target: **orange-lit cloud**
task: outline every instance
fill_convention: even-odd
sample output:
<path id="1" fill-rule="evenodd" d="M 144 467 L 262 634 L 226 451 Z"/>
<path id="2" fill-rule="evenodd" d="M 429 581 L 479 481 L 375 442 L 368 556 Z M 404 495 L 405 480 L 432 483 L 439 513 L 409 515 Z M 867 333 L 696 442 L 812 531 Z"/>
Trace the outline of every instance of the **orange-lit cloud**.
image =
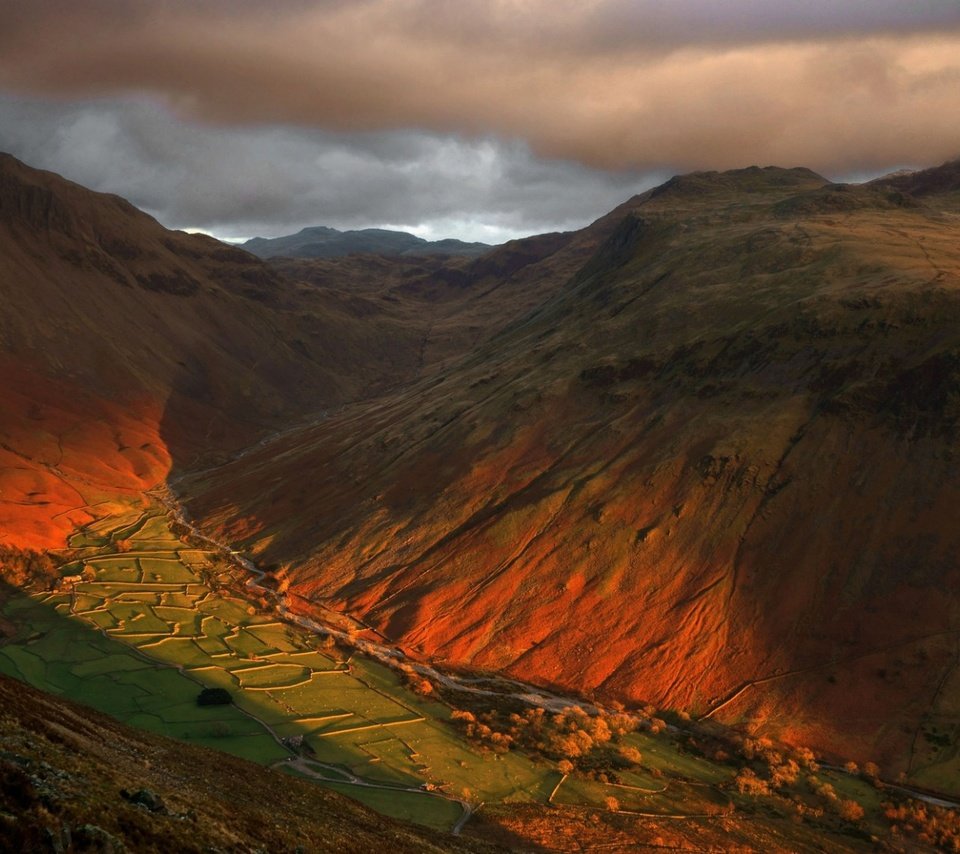
<path id="1" fill-rule="evenodd" d="M 758 163 L 801 164 L 832 173 L 906 163 L 929 164 L 960 154 L 960 3 L 851 0 L 848 4 L 698 0 L 686 3 L 514 0 L 497 2 L 384 0 L 273 3 L 97 0 L 34 0 L 30 3 L 0 2 L 0 87 L 10 91 L 73 97 L 131 92 L 152 92 L 187 117 L 213 123 L 294 124 L 349 132 L 415 128 L 433 132 L 522 138 L 541 156 L 569 159 L 602 169 L 723 168 Z"/>

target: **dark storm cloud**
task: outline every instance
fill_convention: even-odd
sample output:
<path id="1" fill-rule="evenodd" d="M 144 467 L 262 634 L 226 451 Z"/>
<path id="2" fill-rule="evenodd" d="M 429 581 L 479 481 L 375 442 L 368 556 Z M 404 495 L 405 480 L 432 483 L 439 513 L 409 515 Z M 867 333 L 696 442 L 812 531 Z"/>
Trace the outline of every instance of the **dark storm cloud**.
<path id="1" fill-rule="evenodd" d="M 955 0 L 804 0 L 552 0 L 271 0 L 89 0 L 4 0 L 0 5 L 6 23 L 7 43 L 14 44 L 25 38 L 47 39 L 80 34 L 116 36 L 156 27 L 181 27 L 188 22 L 205 28 L 209 36 L 249 24 L 262 27 L 325 16 L 343 21 L 359 14 L 364 22 L 408 33 L 410 40 L 424 43 L 446 39 L 475 47 L 479 41 L 550 52 L 567 47 L 584 53 L 604 52 L 612 47 L 661 50 L 703 45 L 748 45 L 766 41 L 817 40 L 876 35 L 931 34 L 958 27 L 960 12 Z"/>
<path id="2" fill-rule="evenodd" d="M 377 134 L 337 134 L 286 127 L 227 128 L 179 122 L 160 104 L 138 99 L 81 103 L 51 103 L 34 99 L 0 97 L 0 146 L 33 165 L 57 171 L 86 186 L 123 195 L 171 227 L 201 228 L 225 237 L 283 234 L 314 223 L 346 228 L 388 225 L 417 230 L 429 237 L 454 236 L 496 242 L 524 233 L 580 227 L 653 181 L 630 173 L 607 173 L 568 163 L 538 160 L 522 142 L 506 143 L 492 139 L 464 140 L 408 130 Z"/>
<path id="3" fill-rule="evenodd" d="M 347 132 L 416 128 L 430 132 L 525 140 L 537 155 L 578 161 L 598 168 L 725 167 L 757 162 L 804 163 L 822 170 L 843 170 L 903 162 L 932 162 L 956 153 L 960 63 L 960 3 L 931 0 L 847 0 L 841 3 L 818 0 L 691 0 L 667 3 L 650 0 L 490 0 L 362 0 L 358 2 L 129 2 L 125 0 L 38 0 L 16 3 L 0 1 L 5 26 L 0 35 L 0 87 L 72 97 L 150 91 L 187 117 L 212 123 L 291 124 Z"/>

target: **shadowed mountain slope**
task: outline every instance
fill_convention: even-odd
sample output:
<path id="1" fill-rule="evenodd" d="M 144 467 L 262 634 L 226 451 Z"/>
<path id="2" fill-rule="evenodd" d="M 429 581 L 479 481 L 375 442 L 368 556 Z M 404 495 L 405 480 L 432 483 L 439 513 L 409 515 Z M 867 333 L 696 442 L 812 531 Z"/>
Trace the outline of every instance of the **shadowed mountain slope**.
<path id="1" fill-rule="evenodd" d="M 181 483 L 205 524 L 281 565 L 280 581 L 303 610 L 315 602 L 350 611 L 415 652 L 611 698 L 646 700 L 773 731 L 828 751 L 875 761 L 935 787 L 957 788 L 960 676 L 955 669 L 960 631 L 960 529 L 953 523 L 960 492 L 960 230 L 948 181 L 917 197 L 893 186 L 838 187 L 806 170 L 753 169 L 682 176 L 627 203 L 534 266 L 570 273 L 542 304 L 442 372 L 368 405 L 350 405 L 325 422 L 281 438 L 211 476 Z"/>
<path id="2" fill-rule="evenodd" d="M 74 526 L 89 520 L 88 506 L 152 487 L 170 472 L 222 458 L 267 432 L 415 378 L 434 360 L 462 351 L 481 335 L 484 319 L 445 322 L 457 307 L 433 308 L 437 294 L 427 287 L 387 295 L 382 288 L 350 289 L 351 282 L 371 280 L 360 258 L 353 273 L 345 261 L 337 287 L 320 287 L 271 267 L 250 254 L 207 237 L 170 231 L 119 197 L 92 192 L 50 173 L 34 170 L 8 155 L 0 155 L 0 364 L 4 405 L 0 410 L 0 541 L 23 547 L 58 547 Z M 418 267 L 421 278 L 443 267 L 439 259 Z"/>
<path id="3" fill-rule="evenodd" d="M 882 188 L 890 188 L 904 192 L 918 198 L 935 197 L 937 206 L 955 211 L 960 210 L 960 158 L 936 167 L 878 179 L 870 185 Z"/>
<path id="4" fill-rule="evenodd" d="M 217 443 L 233 447 L 249 441 L 291 406 L 301 387 L 304 395 L 322 398 L 334 391 L 335 378 L 309 368 L 274 322 L 264 321 L 264 302 L 273 300 L 279 278 L 249 255 L 207 239 L 169 232 L 120 198 L 93 193 L 49 173 L 32 170 L 7 155 L 0 158 L 0 290 L 5 308 L 0 323 L 5 403 L 0 418 L 0 538 L 18 545 L 58 546 L 75 522 L 82 520 L 82 507 L 118 490 L 135 491 L 160 481 L 177 458 L 181 463 Z M 166 417 L 171 408 L 181 410 L 184 421 L 179 426 Z"/>

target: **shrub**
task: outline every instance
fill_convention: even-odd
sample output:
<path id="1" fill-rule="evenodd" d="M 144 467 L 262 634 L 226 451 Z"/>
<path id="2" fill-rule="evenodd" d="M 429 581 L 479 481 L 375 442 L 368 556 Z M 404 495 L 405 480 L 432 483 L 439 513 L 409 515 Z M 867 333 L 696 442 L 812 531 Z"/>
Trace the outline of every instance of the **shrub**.
<path id="1" fill-rule="evenodd" d="M 49 554 L 28 549 L 20 549 L 5 545 L 0 545 L 0 578 L 16 586 L 22 586 L 31 582 L 48 583 L 58 575 L 57 565 Z"/>
<path id="2" fill-rule="evenodd" d="M 433 685 L 428 678 L 419 676 L 408 679 L 408 684 L 413 691 L 419 695 L 424 696 L 432 694 L 434 690 Z"/>
<path id="3" fill-rule="evenodd" d="M 199 706 L 222 705 L 230 704 L 232 700 L 230 693 L 225 689 L 221 688 L 204 688 L 197 697 L 197 703 Z"/>
<path id="4" fill-rule="evenodd" d="M 814 776 L 809 776 L 807 781 L 813 793 L 823 800 L 829 803 L 835 803 L 839 800 L 834 787 L 830 784 L 822 781 L 818 778 Z"/>
<path id="5" fill-rule="evenodd" d="M 770 795 L 770 790 L 768 782 L 758 777 L 752 769 L 748 768 L 743 768 L 737 775 L 734 781 L 736 787 L 739 793 L 755 796 Z"/>
<path id="6" fill-rule="evenodd" d="M 791 752 L 792 757 L 797 761 L 800 766 L 809 771 L 815 773 L 819 770 L 819 766 L 816 760 L 815 754 L 809 748 L 801 746 L 802 747 L 795 747 Z"/>
<path id="7" fill-rule="evenodd" d="M 800 772 L 800 768 L 797 762 L 792 759 L 788 759 L 777 765 L 770 766 L 770 779 L 771 785 L 775 788 L 781 788 L 795 782 L 799 776 Z"/>
<path id="8" fill-rule="evenodd" d="M 837 810 L 840 816 L 845 820 L 851 822 L 858 822 L 864 817 L 864 808 L 857 802 L 851 799 L 840 800 Z"/>

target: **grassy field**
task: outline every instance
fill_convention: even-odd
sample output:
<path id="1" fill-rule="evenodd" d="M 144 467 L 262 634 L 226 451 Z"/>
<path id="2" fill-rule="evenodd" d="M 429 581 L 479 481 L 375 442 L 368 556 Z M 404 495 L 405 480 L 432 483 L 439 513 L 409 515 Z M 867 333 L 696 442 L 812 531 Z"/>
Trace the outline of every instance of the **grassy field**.
<path id="1" fill-rule="evenodd" d="M 409 792 L 361 787 L 344 783 L 325 783 L 331 789 L 358 800 L 388 816 L 411 821 L 441 830 L 449 830 L 461 816 L 461 809 L 457 803 L 438 797 L 424 796 Z"/>
<path id="2" fill-rule="evenodd" d="M 573 776 L 565 779 L 554 796 L 553 803 L 560 805 L 568 805 L 604 808 L 608 798 L 613 797 L 618 802 L 620 810 L 656 815 L 672 816 L 687 815 L 691 816 L 715 814 L 718 808 L 725 806 L 730 800 L 711 787 L 695 787 L 679 781 L 670 781 L 662 793 L 651 793 L 627 784 L 605 784 Z"/>
<path id="3" fill-rule="evenodd" d="M 293 755 L 278 739 L 303 735 L 331 779 L 327 784 L 388 814 L 449 829 L 463 813 L 459 803 L 419 790 L 426 786 L 441 794 L 469 801 L 545 801 L 560 775 L 545 764 L 516 753 L 500 756 L 475 748 L 449 724 L 450 708 L 418 696 L 404 686 L 397 674 L 374 661 L 322 648 L 311 634 L 258 611 L 242 594 L 244 577 L 214 577 L 211 553 L 184 545 L 171 533 L 167 516 L 158 508 L 97 521 L 70 540 L 80 556 L 63 573 L 83 578 L 55 593 L 9 594 L 1 612 L 20 628 L 18 636 L 0 648 L 0 671 L 97 707 L 130 724 L 271 765 Z M 235 702 L 225 706 L 198 706 L 195 699 L 202 687 L 226 687 Z M 333 782 L 355 778 L 379 786 L 409 788 L 374 788 Z"/>

